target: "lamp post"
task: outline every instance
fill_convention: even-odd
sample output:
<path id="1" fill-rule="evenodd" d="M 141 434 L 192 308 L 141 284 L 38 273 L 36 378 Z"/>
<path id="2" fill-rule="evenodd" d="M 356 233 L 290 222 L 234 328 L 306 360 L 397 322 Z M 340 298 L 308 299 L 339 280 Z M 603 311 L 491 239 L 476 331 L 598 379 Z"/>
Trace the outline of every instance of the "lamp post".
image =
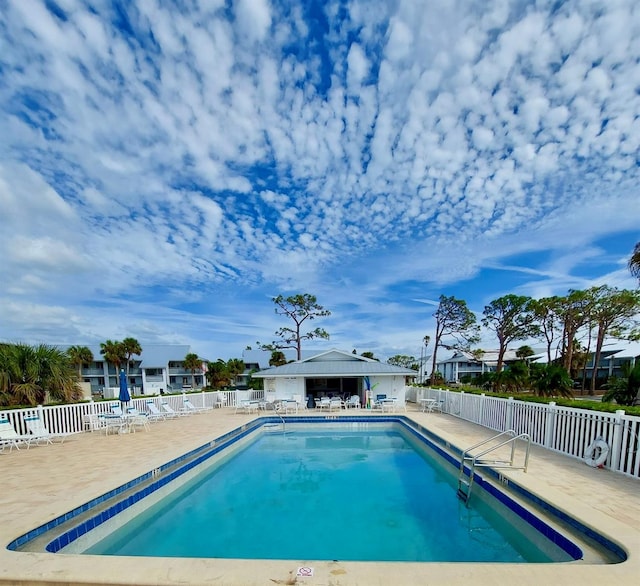
<path id="1" fill-rule="evenodd" d="M 425 383 L 424 382 L 425 369 L 424 366 L 424 361 L 427 357 L 426 350 L 430 341 L 430 337 L 431 336 L 427 335 L 423 338 L 424 345 L 421 349 L 421 384 Z"/>

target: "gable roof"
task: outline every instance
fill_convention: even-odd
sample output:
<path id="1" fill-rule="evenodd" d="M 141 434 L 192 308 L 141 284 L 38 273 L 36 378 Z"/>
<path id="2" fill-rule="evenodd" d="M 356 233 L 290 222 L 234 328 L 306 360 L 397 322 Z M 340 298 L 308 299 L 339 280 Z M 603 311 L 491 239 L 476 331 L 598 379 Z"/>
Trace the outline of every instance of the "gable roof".
<path id="1" fill-rule="evenodd" d="M 332 349 L 301 360 L 277 367 L 266 369 L 252 375 L 257 378 L 286 377 L 343 377 L 376 376 L 413 376 L 417 375 L 416 371 L 409 369 L 395 366 L 340 350 Z"/>

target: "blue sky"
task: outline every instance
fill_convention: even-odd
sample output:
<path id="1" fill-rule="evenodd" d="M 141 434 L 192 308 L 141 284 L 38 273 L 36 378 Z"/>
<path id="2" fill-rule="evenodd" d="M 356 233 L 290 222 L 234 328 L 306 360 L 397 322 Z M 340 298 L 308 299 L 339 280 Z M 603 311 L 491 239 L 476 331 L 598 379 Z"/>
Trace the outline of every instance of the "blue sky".
<path id="1" fill-rule="evenodd" d="M 329 342 L 307 343 L 307 348 L 373 351 L 378 357 L 420 353 L 422 337 L 433 334 L 433 314 L 440 294 L 455 295 L 481 316 L 484 305 L 508 292 L 539 297 L 604 283 L 624 289 L 638 286 L 625 266 L 640 233 L 640 6 L 636 0 L 523 1 L 447 0 L 413 1 L 139 0 L 0 0 L 0 274 L 0 338 L 9 341 L 87 344 L 132 336 L 144 343 L 186 343 L 207 359 L 239 357 L 246 346 L 273 340 L 274 330 L 289 323 L 275 316 L 272 296 L 311 292 L 333 315 L 315 323 L 331 333 Z M 496 341 L 485 335 L 481 348 L 496 348 Z"/>

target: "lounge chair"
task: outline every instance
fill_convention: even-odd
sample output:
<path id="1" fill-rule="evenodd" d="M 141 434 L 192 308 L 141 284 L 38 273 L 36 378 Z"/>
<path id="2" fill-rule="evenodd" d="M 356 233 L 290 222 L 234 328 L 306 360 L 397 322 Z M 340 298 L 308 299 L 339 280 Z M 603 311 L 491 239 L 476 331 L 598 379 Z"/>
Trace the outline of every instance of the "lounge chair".
<path id="1" fill-rule="evenodd" d="M 210 407 L 196 407 L 188 398 L 183 400 L 183 407 L 182 411 L 186 412 L 195 413 L 199 413 L 213 409 Z"/>
<path id="2" fill-rule="evenodd" d="M 260 401 L 254 400 L 241 400 L 236 404 L 235 413 L 239 411 L 247 413 L 251 413 L 259 411 L 260 406 Z"/>
<path id="3" fill-rule="evenodd" d="M 173 417 L 177 417 L 181 415 L 188 415 L 188 413 L 184 412 L 176 412 L 166 401 L 161 403 L 161 407 L 163 411 L 168 415 L 166 416 L 173 418 Z"/>
<path id="4" fill-rule="evenodd" d="M 385 398 L 380 400 L 380 407 L 383 413 L 384 411 L 394 413 L 397 407 L 397 402 L 396 398 Z"/>
<path id="5" fill-rule="evenodd" d="M 146 402 L 147 416 L 150 422 L 152 421 L 163 420 L 169 416 L 166 412 L 160 411 L 153 400 L 147 400 Z"/>
<path id="6" fill-rule="evenodd" d="M 28 429 L 35 438 L 35 442 L 39 444 L 42 442 L 46 444 L 52 444 L 54 440 L 58 440 L 63 444 L 65 437 L 64 435 L 57 435 L 51 434 L 42 420 L 37 416 L 33 416 L 31 417 L 25 417 L 24 421 Z"/>
<path id="7" fill-rule="evenodd" d="M 360 397 L 357 395 L 352 395 L 345 403 L 345 408 L 354 408 L 358 409 L 361 408 Z"/>
<path id="8" fill-rule="evenodd" d="M 15 447 L 18 451 L 21 445 L 26 445 L 28 450 L 32 442 L 34 442 L 36 438 L 32 435 L 22 435 L 18 434 L 9 419 L 5 418 L 0 418 L 0 446 L 3 451 L 8 444 L 10 451 Z"/>
<path id="9" fill-rule="evenodd" d="M 344 406 L 344 401 L 339 397 L 332 397 L 329 402 L 329 411 L 336 410 L 340 410 L 345 407 Z"/>
<path id="10" fill-rule="evenodd" d="M 372 409 L 378 409 L 382 410 L 383 404 L 383 402 L 387 399 L 387 395 L 385 394 L 378 394 L 372 404 Z"/>

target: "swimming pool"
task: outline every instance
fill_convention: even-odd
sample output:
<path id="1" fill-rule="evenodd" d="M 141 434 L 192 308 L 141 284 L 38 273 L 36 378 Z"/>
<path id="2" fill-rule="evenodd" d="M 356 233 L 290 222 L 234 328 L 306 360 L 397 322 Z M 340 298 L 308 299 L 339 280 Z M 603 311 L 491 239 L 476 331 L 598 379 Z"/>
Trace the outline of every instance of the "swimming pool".
<path id="1" fill-rule="evenodd" d="M 38 540 L 49 551 L 100 553 L 119 555 L 162 555 L 221 557 L 384 560 L 527 561 L 562 561 L 581 558 L 580 548 L 536 518 L 525 523 L 560 543 L 560 552 L 549 552 L 549 545 L 523 544 L 493 546 L 488 558 L 464 558 L 481 541 L 495 542 L 496 537 L 512 531 L 511 524 L 501 527 L 486 518 L 484 508 L 493 509 L 496 504 L 479 498 L 479 508 L 467 509 L 455 496 L 453 468 L 448 471 L 444 450 L 427 437 L 427 431 L 398 417 L 368 419 L 364 417 L 343 423 L 337 418 L 324 421 L 300 433 L 281 434 L 277 425 L 265 434 L 265 424 L 274 426 L 275 420 L 263 419 L 237 430 L 129 483 L 117 491 L 71 512 L 55 526 L 57 538 L 38 530 L 13 545 L 15 550 Z M 148 525 L 150 520 L 161 519 L 152 531 L 167 536 L 171 531 L 158 510 L 177 508 L 186 512 L 179 516 L 196 519 L 201 516 L 192 511 L 202 500 L 198 494 L 212 477 L 218 503 L 212 505 L 214 516 L 204 523 L 224 541 L 225 529 L 221 521 L 225 514 L 237 532 L 231 542 L 267 543 L 267 550 L 228 551 L 215 544 L 213 553 L 157 551 L 157 544 L 135 551 L 124 549 L 117 543 L 143 541 L 137 533 L 123 538 L 111 533 L 114 525 Z M 457 557 L 446 551 L 443 557 L 420 557 L 407 551 L 425 551 L 423 529 L 428 525 L 437 525 L 435 540 L 439 546 L 455 529 L 428 515 L 446 510 L 455 514 L 473 543 L 461 544 L 455 539 L 453 548 L 463 552 Z M 374 476 L 353 478 L 320 498 L 318 486 L 333 468 L 340 472 L 351 458 L 360 469 L 368 462 Z M 365 527 L 363 537 L 345 534 L 346 542 L 373 542 L 376 548 L 364 552 L 360 549 L 337 550 L 335 545 L 345 528 L 372 519 L 388 527 L 385 535 L 377 525 Z M 270 493 L 253 485 L 258 471 L 276 480 L 277 490 Z M 279 538 L 280 533 L 295 535 L 300 549 L 286 552 Z M 395 473 L 379 458 L 390 454 L 392 460 L 408 460 Z M 266 511 L 275 511 L 275 526 L 261 524 Z M 426 464 L 429 459 L 443 460 L 430 472 L 415 467 Z M 303 429 L 304 418 L 294 418 L 286 430 Z M 518 516 L 517 506 L 508 506 L 504 497 L 502 506 L 511 517 Z M 239 493 L 229 512 L 223 508 L 234 493 Z M 316 529 L 320 545 L 330 544 L 328 549 L 317 549 L 313 542 Z M 272 499 L 282 496 L 286 508 L 278 509 Z M 395 482 L 383 488 L 378 484 L 392 476 Z M 418 532 L 405 534 L 406 524 L 413 524 Z M 196 476 L 203 465 L 209 468 L 204 478 Z M 136 509 L 147 510 L 137 520 L 132 517 Z M 347 425 L 348 432 L 340 435 L 337 428 Z M 177 493 L 172 491 L 176 480 L 182 484 Z M 395 553 L 391 543 L 405 544 Z M 297 458 L 303 448 L 309 448 L 303 459 Z M 189 536 L 207 533 L 187 529 Z M 267 461 L 266 454 L 275 454 L 276 461 Z M 149 509 L 146 503 L 156 497 L 160 497 Z M 504 558 L 501 549 L 515 549 Z M 257 530 L 253 537 L 247 529 L 254 525 Z M 226 480 L 219 480 L 225 470 L 230 473 Z M 406 496 L 406 502 L 397 504 L 399 496 Z M 312 460 L 318 460 L 318 466 L 310 467 Z M 446 488 L 445 492 L 433 493 L 438 488 Z M 429 474 L 431 484 L 423 484 Z M 177 496 L 183 496 L 182 504 L 178 504 Z M 497 517 L 506 517 L 503 509 Z M 532 548 L 539 551 L 531 556 Z"/>

